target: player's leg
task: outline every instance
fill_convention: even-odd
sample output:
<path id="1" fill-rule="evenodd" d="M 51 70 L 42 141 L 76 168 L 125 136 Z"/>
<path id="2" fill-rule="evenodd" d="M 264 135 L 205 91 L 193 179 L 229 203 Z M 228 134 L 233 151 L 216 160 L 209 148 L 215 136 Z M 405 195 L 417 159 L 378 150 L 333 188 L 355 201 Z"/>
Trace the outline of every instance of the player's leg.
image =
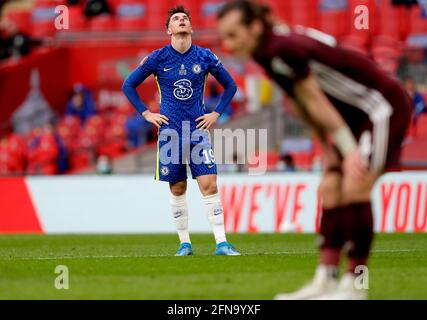
<path id="1" fill-rule="evenodd" d="M 217 186 L 217 174 L 205 174 L 203 175 L 198 175 L 196 179 L 203 197 L 205 213 L 212 228 L 216 243 L 216 255 L 239 255 L 239 252 L 227 241 L 225 232 L 224 217 L 224 210 L 222 204 L 220 195 Z M 193 173 L 197 174 L 197 169 L 192 170 Z"/>
<path id="2" fill-rule="evenodd" d="M 184 181 L 172 182 L 169 183 L 171 194 L 170 202 L 172 215 L 179 238 L 180 242 L 180 247 L 175 255 L 180 256 L 184 256 L 193 254 L 189 232 L 188 225 L 188 207 L 186 197 L 187 182 L 185 179 Z"/>
<path id="3" fill-rule="evenodd" d="M 171 192 L 170 199 L 171 211 L 172 215 L 180 241 L 180 246 L 175 256 L 187 256 L 193 254 L 188 227 L 188 209 L 186 197 L 187 182 L 186 165 L 181 163 L 180 162 L 181 157 L 179 148 L 173 148 L 174 143 L 178 144 L 178 141 L 165 138 L 167 134 L 165 131 L 160 132 L 156 164 L 156 180 L 168 182 Z M 174 156 L 173 152 L 179 153 Z"/>
<path id="4" fill-rule="evenodd" d="M 386 99 L 396 105 L 392 116 L 378 119 L 373 123 L 368 121 L 361 132 L 359 143 L 359 148 L 369 165 L 369 173 L 361 178 L 352 176 L 352 172 L 346 172 L 343 177 L 342 200 L 350 208 L 345 217 L 346 247 L 349 260 L 347 272 L 342 278 L 336 294 L 325 298 L 332 299 L 363 299 L 367 297 L 367 292 L 359 280 L 357 287 L 355 280 L 365 278 L 360 276 L 361 272 L 365 272 L 374 235 L 373 217 L 371 203 L 371 194 L 376 181 L 385 170 L 396 170 L 399 166 L 401 147 L 409 125 L 411 108 L 406 95 L 401 88 L 397 86 Z"/>
<path id="5" fill-rule="evenodd" d="M 372 171 L 362 179 L 356 179 L 350 175 L 344 174 L 342 181 L 342 200 L 348 209 L 343 216 L 343 231 L 345 234 L 345 241 L 344 250 L 348 257 L 348 267 L 346 272 L 341 279 L 336 291 L 331 294 L 328 294 L 318 297 L 322 299 L 356 299 L 358 300 L 367 298 L 367 291 L 363 289 L 363 284 L 356 286 L 357 277 L 363 272 L 365 272 L 372 243 L 374 237 L 373 220 L 370 197 L 375 183 L 383 171 Z"/>
<path id="6" fill-rule="evenodd" d="M 212 228 L 216 242 L 216 249 L 215 254 L 220 255 L 239 255 L 239 252 L 227 241 L 225 232 L 224 217 L 224 211 L 217 185 L 217 169 L 213 152 L 207 132 L 199 132 L 199 141 L 190 143 L 190 159 L 189 164 L 193 178 L 196 179 L 203 198 L 204 206 L 204 210 L 208 220 Z"/>
<path id="7" fill-rule="evenodd" d="M 277 295 L 274 299 L 283 300 L 291 300 L 314 299 L 325 294 L 330 294 L 336 289 L 337 285 L 338 268 L 340 262 L 341 250 L 344 243 L 344 236 L 342 228 L 343 220 L 343 216 L 348 208 L 341 205 L 342 174 L 341 167 L 341 160 L 336 151 L 332 148 L 328 146 L 324 146 L 323 150 L 323 160 L 325 171 L 319 187 L 319 191 L 322 204 L 323 212 L 321 220 L 320 233 L 318 240 L 320 248 L 319 261 L 313 281 L 293 293 L 281 294 Z"/>

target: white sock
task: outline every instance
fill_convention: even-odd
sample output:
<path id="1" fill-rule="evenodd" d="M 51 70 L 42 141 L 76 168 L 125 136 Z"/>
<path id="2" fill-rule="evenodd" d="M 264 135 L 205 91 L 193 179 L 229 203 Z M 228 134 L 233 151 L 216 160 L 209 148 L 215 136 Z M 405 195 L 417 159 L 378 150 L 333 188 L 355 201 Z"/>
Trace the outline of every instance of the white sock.
<path id="1" fill-rule="evenodd" d="M 175 224 L 179 238 L 181 243 L 188 242 L 186 243 L 191 243 L 189 234 L 188 225 L 188 209 L 186 199 L 186 194 L 178 196 L 171 195 L 170 203 L 171 205 L 172 214 Z"/>
<path id="2" fill-rule="evenodd" d="M 225 229 L 224 224 L 224 212 L 220 197 L 218 193 L 203 197 L 204 204 L 205 208 L 205 212 L 209 222 L 211 224 L 215 239 L 217 244 L 226 241 Z"/>

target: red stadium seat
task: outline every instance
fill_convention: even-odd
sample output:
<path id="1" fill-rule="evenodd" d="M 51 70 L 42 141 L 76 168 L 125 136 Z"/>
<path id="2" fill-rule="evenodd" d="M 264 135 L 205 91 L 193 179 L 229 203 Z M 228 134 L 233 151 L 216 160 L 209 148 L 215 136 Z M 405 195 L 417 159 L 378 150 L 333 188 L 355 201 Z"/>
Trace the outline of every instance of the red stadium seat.
<path id="1" fill-rule="evenodd" d="M 65 4 L 68 2 L 65 0 L 35 0 L 34 3 L 34 7 L 47 7 L 51 6 L 53 7 L 59 5 Z"/>
<path id="2" fill-rule="evenodd" d="M 395 6 L 391 5 L 390 1 L 383 0 L 379 8 L 378 21 L 378 34 L 382 36 L 386 36 L 395 38 L 400 40 L 407 36 L 408 28 L 407 22 L 409 13 L 405 7 L 401 6 Z"/>
<path id="3" fill-rule="evenodd" d="M 299 25 L 316 28 L 318 27 L 318 19 L 319 13 L 317 9 L 318 7 L 318 0 L 301 0 L 299 1 L 291 1 L 283 2 L 278 8 L 280 15 L 284 17 L 292 25 Z"/>
<path id="4" fill-rule="evenodd" d="M 426 34 L 427 32 L 427 17 L 424 15 L 423 17 L 423 12 L 421 8 L 417 6 L 418 7 L 412 7 L 410 12 L 409 27 L 409 34 Z"/>
<path id="5" fill-rule="evenodd" d="M 260 2 L 270 7 L 271 12 L 274 18 L 277 19 L 282 22 L 289 23 L 290 21 L 290 17 L 291 13 L 288 7 L 286 2 L 284 2 L 273 0 L 261 0 L 258 2 Z"/>
<path id="6" fill-rule="evenodd" d="M 85 125 L 85 127 L 91 127 L 91 126 L 101 131 L 104 130 L 105 125 L 104 120 L 100 115 L 94 115 L 92 116 L 86 120 Z"/>
<path id="7" fill-rule="evenodd" d="M 280 157 L 277 151 L 270 151 L 268 152 L 267 153 L 267 170 L 275 170 L 280 159 Z"/>
<path id="8" fill-rule="evenodd" d="M 296 152 L 291 154 L 294 160 L 294 161 L 296 168 L 300 169 L 309 170 L 312 168 L 314 156 L 313 152 Z"/>
<path id="9" fill-rule="evenodd" d="M 113 158 L 124 153 L 126 150 L 127 141 L 126 138 L 127 138 L 125 129 L 123 125 L 119 123 L 115 123 L 107 128 L 103 142 L 98 149 L 98 154 L 103 155 L 110 156 L 108 157 Z"/>
<path id="10" fill-rule="evenodd" d="M 350 34 L 343 37 L 340 42 L 340 45 L 344 47 L 358 52 L 364 54 L 368 54 L 368 49 L 367 44 L 368 38 L 366 37 L 359 36 L 354 34 Z"/>
<path id="11" fill-rule="evenodd" d="M 25 171 L 27 150 L 26 143 L 24 138 L 16 134 L 11 134 L 8 139 L 8 145 L 10 160 L 10 168 L 9 168 L 12 173 L 19 174 L 23 174 Z"/>
<path id="12" fill-rule="evenodd" d="M 84 15 L 82 8 L 78 6 L 74 6 L 69 8 L 69 31 L 75 32 L 84 30 L 87 26 L 87 21 Z"/>
<path id="13" fill-rule="evenodd" d="M 54 1 L 40 1 L 35 3 L 34 10 L 33 8 L 31 19 L 31 35 L 35 37 L 52 36 L 56 33 L 55 25 L 55 19 L 57 15 L 55 12 L 55 8 L 58 2 Z"/>
<path id="14" fill-rule="evenodd" d="M 95 155 L 92 149 L 81 146 L 82 147 L 77 147 L 73 150 L 70 153 L 70 166 L 72 170 L 80 170 L 85 168 L 89 166 L 94 163 Z"/>
<path id="15" fill-rule="evenodd" d="M 221 7 L 226 1 L 222 0 L 206 0 L 201 2 L 200 11 L 200 15 L 202 23 L 202 27 L 205 28 L 215 29 L 216 27 L 216 15 L 219 10 Z"/>
<path id="16" fill-rule="evenodd" d="M 190 10 L 192 21 L 192 25 L 196 28 L 197 28 L 201 27 L 204 23 L 202 16 L 202 1 L 186 0 L 182 1 L 178 1 L 178 3 L 182 4 L 187 8 Z M 215 15 L 216 17 L 216 13 L 215 11 Z"/>
<path id="17" fill-rule="evenodd" d="M 22 174 L 25 172 L 26 160 L 26 147 L 25 142 L 23 138 L 15 134 L 12 134 L 8 136 L 0 139 L 0 175 L 11 175 Z"/>
<path id="18" fill-rule="evenodd" d="M 33 140 L 30 147 L 28 151 L 28 161 L 27 174 L 37 174 L 52 175 L 57 173 L 57 159 L 59 151 L 55 138 L 51 129 L 41 129 L 39 135 L 35 137 L 36 141 Z"/>
<path id="19" fill-rule="evenodd" d="M 144 29 L 147 25 L 147 21 L 146 19 L 136 18 L 122 18 L 117 20 L 117 30 L 124 31 L 143 31 Z"/>
<path id="20" fill-rule="evenodd" d="M 7 138 L 0 138 L 0 175 L 5 175 L 9 174 L 9 155 L 8 142 Z"/>
<path id="21" fill-rule="evenodd" d="M 320 11 L 319 22 L 319 30 L 336 37 L 340 37 L 348 33 L 349 31 L 348 21 L 349 17 L 348 11 L 344 10 L 327 10 L 323 11 Z"/>
<path id="22" fill-rule="evenodd" d="M 168 10 L 177 3 L 175 0 L 147 0 L 147 13 L 148 17 L 147 26 L 148 29 L 157 30 L 162 30 L 165 26 L 165 22 Z"/>
<path id="23" fill-rule="evenodd" d="M 115 29 L 115 25 L 116 21 L 115 20 L 112 16 L 108 15 L 102 15 L 91 18 L 89 21 L 89 30 L 92 31 L 99 32 L 112 31 Z"/>
<path id="24" fill-rule="evenodd" d="M 62 127 L 62 126 L 67 128 L 70 130 L 70 134 L 74 137 L 79 133 L 80 127 L 80 119 L 76 116 L 67 115 L 61 119 L 58 125 L 58 126 Z"/>
<path id="25" fill-rule="evenodd" d="M 113 6 L 114 10 L 117 20 L 117 26 L 118 30 L 127 31 L 140 31 L 144 29 L 148 24 L 148 18 L 149 8 L 147 0 L 143 1 L 133 0 L 115 0 Z"/>
<path id="26" fill-rule="evenodd" d="M 57 126 L 56 131 L 57 129 L 57 132 L 64 144 L 67 149 L 70 150 L 74 148 L 76 142 L 75 138 L 76 137 L 72 135 L 70 130 L 68 127 L 61 125 L 63 126 Z"/>
<path id="27" fill-rule="evenodd" d="M 18 29 L 23 32 L 26 33 L 30 33 L 31 27 L 31 11 L 27 10 L 7 10 L 5 14 L 5 18 L 10 21 L 14 22 Z"/>

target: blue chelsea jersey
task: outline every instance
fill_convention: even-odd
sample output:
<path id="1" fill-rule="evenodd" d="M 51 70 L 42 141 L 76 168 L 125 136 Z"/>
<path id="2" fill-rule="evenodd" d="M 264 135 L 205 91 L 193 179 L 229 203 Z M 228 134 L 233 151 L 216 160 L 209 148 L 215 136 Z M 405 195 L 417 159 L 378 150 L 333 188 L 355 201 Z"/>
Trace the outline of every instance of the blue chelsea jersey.
<path id="1" fill-rule="evenodd" d="M 150 74 L 153 74 L 156 80 L 159 91 L 160 99 L 160 113 L 169 118 L 169 127 L 181 128 L 182 121 L 189 121 L 192 128 L 196 126 L 195 118 L 196 119 L 205 113 L 204 106 L 204 91 L 208 74 L 210 73 L 222 84 L 225 89 L 223 96 L 215 111 L 221 113 L 230 102 L 236 90 L 236 86 L 233 80 L 217 56 L 208 49 L 192 45 L 185 53 L 181 53 L 174 49 L 170 44 L 160 49 L 153 51 L 148 57 L 144 58 L 140 65 L 126 80 L 123 86 L 123 90 L 136 109 L 140 112 L 147 110 L 141 101 L 135 101 L 134 92 L 132 90 L 142 83 Z"/>

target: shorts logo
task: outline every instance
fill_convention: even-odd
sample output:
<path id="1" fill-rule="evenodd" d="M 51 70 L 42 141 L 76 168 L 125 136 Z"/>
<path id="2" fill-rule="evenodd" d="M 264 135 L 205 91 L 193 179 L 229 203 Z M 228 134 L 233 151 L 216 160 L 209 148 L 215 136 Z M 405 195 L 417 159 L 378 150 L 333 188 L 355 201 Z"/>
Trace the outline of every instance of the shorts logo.
<path id="1" fill-rule="evenodd" d="M 199 74 L 201 71 L 201 66 L 199 64 L 195 64 L 194 66 L 193 64 L 192 70 L 194 74 Z"/>
<path id="2" fill-rule="evenodd" d="M 186 79 L 182 79 L 175 82 L 174 85 L 176 87 L 173 92 L 173 93 L 175 97 L 176 98 L 180 100 L 187 100 L 192 97 L 193 92 L 192 85 L 190 81 Z"/>
<path id="3" fill-rule="evenodd" d="M 160 171 L 162 172 L 160 173 L 164 176 L 167 176 L 169 173 L 169 168 L 164 166 L 163 166 Z"/>

